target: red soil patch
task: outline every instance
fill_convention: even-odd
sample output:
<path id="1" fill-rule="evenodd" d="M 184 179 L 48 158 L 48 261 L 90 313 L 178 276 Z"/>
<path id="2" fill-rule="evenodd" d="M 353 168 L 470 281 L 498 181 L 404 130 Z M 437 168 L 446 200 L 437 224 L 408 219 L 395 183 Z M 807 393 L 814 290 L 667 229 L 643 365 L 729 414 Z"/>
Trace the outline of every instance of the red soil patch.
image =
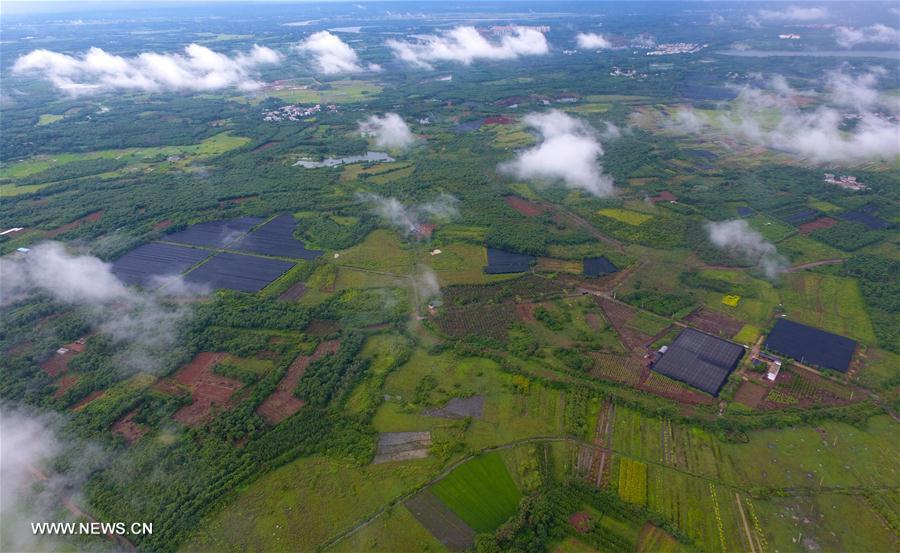
<path id="1" fill-rule="evenodd" d="M 668 202 L 677 201 L 677 197 L 669 191 L 663 191 L 656 196 L 650 197 L 649 200 L 650 202 L 655 203 L 666 201 Z"/>
<path id="2" fill-rule="evenodd" d="M 102 217 L 104 210 L 99 210 L 85 216 L 70 222 L 47 232 L 46 237 L 51 238 L 55 237 L 63 233 L 77 228 L 86 223 L 99 221 Z"/>
<path id="3" fill-rule="evenodd" d="M 569 517 L 569 523 L 578 533 L 587 533 L 590 529 L 590 522 L 591 522 L 589 513 L 582 511 L 580 511 L 573 514 Z"/>
<path id="4" fill-rule="evenodd" d="M 227 406 L 230 398 L 244 384 L 238 380 L 218 375 L 213 372 L 213 367 L 226 355 L 222 353 L 202 352 L 197 354 L 193 360 L 178 371 L 172 380 L 190 390 L 193 399 L 192 403 L 179 409 L 173 416 L 175 420 L 189 426 L 197 426 L 207 418 L 214 406 Z"/>
<path id="5" fill-rule="evenodd" d="M 302 282 L 298 282 L 289 287 L 286 291 L 282 293 L 279 297 L 280 300 L 289 301 L 296 301 L 303 297 L 307 291 L 306 284 Z"/>
<path id="6" fill-rule="evenodd" d="M 769 391 L 766 387 L 745 380 L 740 386 L 735 394 L 734 400 L 741 404 L 754 409 L 764 400 Z"/>
<path id="7" fill-rule="evenodd" d="M 61 378 L 56 384 L 57 388 L 53 395 L 54 398 L 59 399 L 70 389 L 77 383 L 78 378 L 73 375 L 66 375 Z"/>
<path id="8" fill-rule="evenodd" d="M 517 314 L 523 322 L 533 322 L 535 319 L 534 315 L 534 311 L 537 305 L 532 303 L 517 303 L 515 307 Z"/>
<path id="9" fill-rule="evenodd" d="M 328 354 L 336 352 L 340 344 L 338 340 L 320 342 L 313 354 L 309 356 L 298 356 L 292 363 L 275 390 L 257 409 L 257 413 L 271 425 L 275 425 L 298 411 L 304 405 L 303 401 L 295 396 L 294 392 L 302 376 L 310 363 Z"/>
<path id="10" fill-rule="evenodd" d="M 486 125 L 509 125 L 515 122 L 513 119 L 503 116 L 491 116 L 485 118 L 483 124 Z"/>
<path id="11" fill-rule="evenodd" d="M 167 228 L 171 226 L 174 222 L 169 219 L 164 219 L 153 224 L 152 227 L 155 230 L 162 230 Z"/>
<path id="12" fill-rule="evenodd" d="M 222 200 L 219 203 L 220 208 L 232 205 L 240 205 L 254 199 L 258 198 L 258 195 L 250 195 L 233 198 Z"/>
<path id="13" fill-rule="evenodd" d="M 692 326 L 711 334 L 723 337 L 729 339 L 740 331 L 743 326 L 743 323 L 725 314 L 706 308 L 701 308 L 684 317 L 684 321 Z"/>
<path id="14" fill-rule="evenodd" d="M 830 217 L 822 217 L 803 224 L 798 227 L 799 232 L 805 235 L 819 229 L 828 228 L 835 225 L 838 221 Z"/>
<path id="15" fill-rule="evenodd" d="M 546 211 L 546 208 L 540 204 L 526 200 L 516 196 L 506 196 L 504 199 L 508 205 L 526 217 L 534 217 L 540 215 Z"/>
<path id="16" fill-rule="evenodd" d="M 632 350 L 640 350 L 652 338 L 641 332 L 627 326 L 627 323 L 636 316 L 636 310 L 630 307 L 601 296 L 594 296 L 597 302 L 607 319 L 619 335 L 622 342 L 626 347 Z"/>
<path id="17" fill-rule="evenodd" d="M 97 390 L 92 392 L 72 406 L 72 411 L 79 411 L 95 400 L 101 397 L 106 393 L 102 390 Z"/>
<path id="18" fill-rule="evenodd" d="M 269 141 L 253 149 L 252 152 L 257 152 L 265 150 L 271 148 L 281 142 L 279 141 Z"/>
<path id="19" fill-rule="evenodd" d="M 64 373 L 68 370 L 68 365 L 72 358 L 76 356 L 77 352 L 70 349 L 63 354 L 54 353 L 52 357 L 40 365 L 43 371 L 48 375 L 52 377 L 58 376 Z"/>
<path id="20" fill-rule="evenodd" d="M 121 435 L 130 443 L 132 443 L 148 432 L 148 428 L 140 424 L 133 421 L 136 411 L 131 411 L 118 421 L 114 423 L 111 429 L 114 432 Z"/>
<path id="21" fill-rule="evenodd" d="M 416 236 L 421 239 L 430 239 L 437 225 L 430 223 L 422 223 L 417 225 L 415 231 Z"/>

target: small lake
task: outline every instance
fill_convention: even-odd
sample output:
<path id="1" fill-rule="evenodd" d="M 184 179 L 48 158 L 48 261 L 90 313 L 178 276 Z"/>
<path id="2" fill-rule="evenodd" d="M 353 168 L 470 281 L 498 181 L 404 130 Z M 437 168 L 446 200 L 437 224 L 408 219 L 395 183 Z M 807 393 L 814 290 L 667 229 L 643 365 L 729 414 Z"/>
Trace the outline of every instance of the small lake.
<path id="1" fill-rule="evenodd" d="M 301 166 L 305 168 L 311 168 L 334 167 L 344 164 L 364 162 L 392 162 L 396 160 L 386 153 L 382 152 L 369 151 L 364 155 L 343 157 L 339 158 L 327 158 L 321 161 L 314 161 L 306 159 L 302 159 L 293 164 L 295 166 Z"/>
<path id="2" fill-rule="evenodd" d="M 900 51 L 883 50 L 879 51 L 857 51 L 847 50 L 839 51 L 769 50 L 726 50 L 715 52 L 719 54 L 743 57 L 829 57 L 852 58 L 871 58 L 900 59 Z"/>

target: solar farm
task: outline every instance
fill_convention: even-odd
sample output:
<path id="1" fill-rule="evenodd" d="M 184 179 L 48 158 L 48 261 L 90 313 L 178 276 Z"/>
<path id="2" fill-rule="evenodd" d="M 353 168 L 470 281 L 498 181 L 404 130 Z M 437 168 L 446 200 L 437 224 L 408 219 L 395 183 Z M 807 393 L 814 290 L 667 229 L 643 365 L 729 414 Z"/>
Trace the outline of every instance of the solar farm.
<path id="1" fill-rule="evenodd" d="M 594 277 L 603 276 L 617 272 L 619 269 L 609 260 L 604 256 L 585 258 L 583 261 L 583 273 L 585 276 Z"/>
<path id="2" fill-rule="evenodd" d="M 164 237 L 163 241 L 143 244 L 114 261 L 112 271 L 126 284 L 147 287 L 159 286 L 164 278 L 184 274 L 187 282 L 212 289 L 227 289 L 245 292 L 257 292 L 289 270 L 296 264 L 294 260 L 310 260 L 319 257 L 323 252 L 306 248 L 304 243 L 294 237 L 293 232 L 296 222 L 291 214 L 283 214 L 263 223 L 264 219 L 256 217 L 241 217 L 227 220 L 199 223 Z"/>
<path id="3" fill-rule="evenodd" d="M 662 356 L 653 366 L 653 370 L 713 395 L 717 395 L 730 374 L 736 368 L 745 350 L 739 345 L 693 329 L 688 328 L 683 330 Z"/>
<path id="4" fill-rule="evenodd" d="M 484 274 L 504 274 L 519 273 L 528 271 L 537 259 L 533 256 L 525 254 L 515 253 L 495 248 L 487 247 L 487 256 L 488 264 L 484 268 Z"/>
<path id="5" fill-rule="evenodd" d="M 857 342 L 849 338 L 828 332 L 783 318 L 779 318 L 776 322 L 765 343 L 765 348 L 771 351 L 788 356 L 802 363 L 843 372 L 847 372 L 857 346 Z"/>

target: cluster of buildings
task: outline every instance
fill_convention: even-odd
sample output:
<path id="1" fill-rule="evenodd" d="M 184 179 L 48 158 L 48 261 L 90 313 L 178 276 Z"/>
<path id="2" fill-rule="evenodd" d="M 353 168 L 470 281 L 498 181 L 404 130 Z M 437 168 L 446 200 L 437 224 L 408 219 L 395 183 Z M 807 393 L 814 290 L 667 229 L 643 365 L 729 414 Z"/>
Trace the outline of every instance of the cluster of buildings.
<path id="1" fill-rule="evenodd" d="M 707 46 L 706 44 L 688 43 L 680 42 L 678 43 L 667 43 L 657 45 L 654 50 L 647 52 L 647 56 L 654 56 L 680 54 L 689 54 L 698 52 Z"/>
<path id="2" fill-rule="evenodd" d="M 859 191 L 864 191 L 869 189 L 869 187 L 863 183 L 859 182 L 855 176 L 847 175 L 839 176 L 829 173 L 824 173 L 824 183 L 834 185 L 846 190 Z"/>
<path id="3" fill-rule="evenodd" d="M 314 106 L 306 107 L 296 104 L 291 104 L 272 110 L 268 110 L 263 113 L 263 120 L 269 122 L 278 122 L 287 120 L 292 121 L 298 121 L 302 119 L 313 115 L 322 111 L 322 104 L 315 104 Z M 337 111 L 337 105 L 331 104 L 326 106 L 326 109 L 331 112 Z"/>
<path id="4" fill-rule="evenodd" d="M 647 75 L 643 73 L 639 73 L 634 69 L 623 69 L 615 65 L 608 75 L 616 77 L 635 78 L 645 78 Z"/>

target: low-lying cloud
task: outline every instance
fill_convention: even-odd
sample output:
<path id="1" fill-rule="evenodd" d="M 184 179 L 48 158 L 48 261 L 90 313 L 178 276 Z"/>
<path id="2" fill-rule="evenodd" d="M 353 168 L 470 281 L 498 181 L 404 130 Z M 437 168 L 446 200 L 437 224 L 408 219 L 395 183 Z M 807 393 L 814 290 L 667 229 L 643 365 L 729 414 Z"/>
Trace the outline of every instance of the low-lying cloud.
<path id="1" fill-rule="evenodd" d="M 179 325 L 191 315 L 192 309 L 183 302 L 166 302 L 167 297 L 199 294 L 207 291 L 187 284 L 176 275 L 159 280 L 160 291 L 140 292 L 123 284 L 112 272 L 111 265 L 93 256 L 70 253 L 60 242 L 46 242 L 33 247 L 27 255 L 0 263 L 0 301 L 7 303 L 38 293 L 46 294 L 61 302 L 76 307 L 100 333 L 109 337 L 119 344 L 119 362 L 126 371 L 154 371 L 159 369 L 163 359 L 176 344 Z"/>
<path id="2" fill-rule="evenodd" d="M 582 189 L 596 196 L 605 196 L 613 193 L 613 179 L 603 174 L 598 159 L 604 152 L 596 131 L 583 121 L 572 117 L 558 110 L 553 110 L 545 113 L 532 113 L 525 116 L 523 120 L 526 125 L 536 130 L 541 135 L 541 142 L 537 145 L 521 152 L 516 159 L 500 165 L 500 171 L 520 179 L 535 179 L 553 183 L 561 183 L 570 188 Z"/>
<path id="3" fill-rule="evenodd" d="M 74 509 L 73 500 L 79 500 L 80 489 L 89 475 L 100 466 L 103 457 L 99 448 L 86 443 L 68 444 L 58 431 L 60 420 L 58 416 L 42 414 L 30 409 L 0 404 L 0 427 L 2 431 L 2 445 L 0 452 L 0 517 L 3 521 L 3 530 L 0 534 L 0 551 L 51 551 L 69 549 L 54 536 L 36 536 L 31 529 L 31 522 L 77 520 L 68 510 Z M 66 473 L 54 472 L 54 460 L 65 452 L 68 458 Z"/>
<path id="4" fill-rule="evenodd" d="M 741 259 L 755 264 L 769 280 L 774 280 L 788 268 L 788 262 L 786 258 L 778 253 L 776 247 L 765 239 L 760 233 L 750 227 L 746 220 L 739 219 L 707 223 L 705 227 L 710 242 L 718 248 Z"/>
<path id="5" fill-rule="evenodd" d="M 248 53 L 239 53 L 231 57 L 197 44 L 191 44 L 184 49 L 184 54 L 146 52 L 130 58 L 111 54 L 95 46 L 80 56 L 72 56 L 44 49 L 35 50 L 18 58 L 12 68 L 13 73 L 38 75 L 48 80 L 58 89 L 73 95 L 84 95 L 115 90 L 130 90 L 151 92 L 170 91 L 204 91 L 231 88 L 251 91 L 263 85 L 255 78 L 258 67 L 277 63 L 283 58 L 280 54 L 266 47 L 254 45 Z"/>
<path id="6" fill-rule="evenodd" d="M 844 48 L 850 48 L 860 44 L 890 44 L 897 45 L 900 41 L 900 30 L 879 23 L 871 26 L 859 28 L 840 26 L 835 29 L 835 39 L 838 45 Z"/>
<path id="7" fill-rule="evenodd" d="M 337 36 L 327 31 L 318 31 L 296 46 L 298 50 L 310 55 L 317 70 L 328 75 L 355 73 L 366 71 L 380 71 L 381 67 L 376 64 L 363 65 L 360 61 L 358 54 L 347 44 Z"/>
<path id="8" fill-rule="evenodd" d="M 501 36 L 499 41 L 491 42 L 472 26 L 458 26 L 442 34 L 423 37 L 414 42 L 410 42 L 391 39 L 386 42 L 396 58 L 413 66 L 421 68 L 432 69 L 432 62 L 451 61 L 468 65 L 477 60 L 506 60 L 528 55 L 541 55 L 549 52 L 549 45 L 543 33 L 533 29 L 518 27 L 512 33 Z"/>
<path id="9" fill-rule="evenodd" d="M 576 41 L 579 48 L 596 50 L 601 49 L 608 49 L 612 47 L 612 43 L 603 36 L 603 35 L 595 33 L 578 33 L 576 36 Z"/>
<path id="10" fill-rule="evenodd" d="M 437 221 L 447 222 L 459 216 L 458 204 L 459 200 L 450 194 L 442 193 L 436 198 L 428 202 L 416 205 L 406 205 L 396 198 L 392 197 L 386 197 L 370 193 L 362 193 L 357 196 L 361 201 L 371 204 L 372 211 L 384 220 L 407 235 L 420 235 L 423 223 Z"/>
<path id="11" fill-rule="evenodd" d="M 387 113 L 382 116 L 373 115 L 364 120 L 359 122 L 359 130 L 362 135 L 374 137 L 376 147 L 391 150 L 403 150 L 411 146 L 416 139 L 406 122 L 396 113 Z"/>
<path id="12" fill-rule="evenodd" d="M 900 153 L 900 123 L 896 116 L 900 111 L 900 103 L 874 88 L 883 71 L 876 68 L 863 73 L 851 74 L 843 70 L 828 72 L 824 78 L 824 92 L 820 97 L 825 103 L 814 108 L 803 108 L 798 100 L 798 93 L 789 86 L 784 78 L 774 77 L 762 88 L 747 86 L 742 88 L 728 110 L 708 115 L 687 109 L 679 111 L 670 121 L 671 127 L 687 132 L 722 132 L 738 139 L 767 146 L 817 163 L 847 162 L 852 163 L 895 159 Z M 806 97 L 815 93 L 803 92 Z"/>
<path id="13" fill-rule="evenodd" d="M 781 10 L 774 10 L 762 9 L 758 11 L 758 15 L 762 20 L 777 21 L 814 21 L 824 19 L 829 16 L 829 12 L 827 8 L 823 7 L 810 7 L 790 6 Z"/>

